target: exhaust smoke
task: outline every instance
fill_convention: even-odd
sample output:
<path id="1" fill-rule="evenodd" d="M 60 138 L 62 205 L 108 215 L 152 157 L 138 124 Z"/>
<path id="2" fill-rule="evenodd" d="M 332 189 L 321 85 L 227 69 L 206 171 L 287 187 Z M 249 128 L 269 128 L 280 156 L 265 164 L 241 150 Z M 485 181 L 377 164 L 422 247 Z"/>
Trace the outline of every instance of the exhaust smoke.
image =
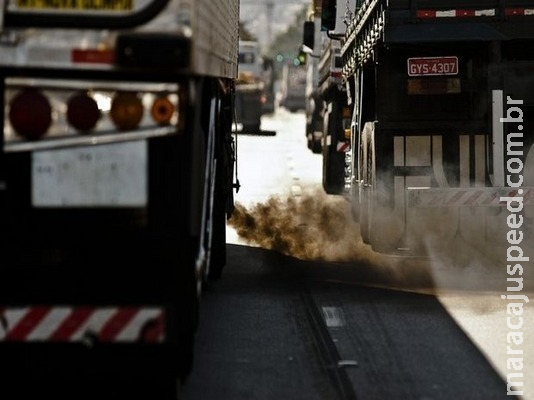
<path id="1" fill-rule="evenodd" d="M 361 240 L 359 224 L 352 220 L 349 202 L 340 196 L 327 195 L 321 190 L 304 193 L 298 197 L 288 197 L 274 196 L 261 203 L 248 206 L 238 203 L 228 223 L 245 243 L 281 253 L 285 255 L 307 261 L 332 263 L 328 269 L 333 273 L 332 277 L 348 283 L 360 284 L 406 290 L 417 290 L 432 291 L 434 285 L 427 266 L 412 258 L 408 259 L 401 257 L 389 257 L 376 252 Z"/>
<path id="2" fill-rule="evenodd" d="M 357 224 L 352 221 L 348 202 L 340 197 L 327 195 L 321 189 L 311 193 L 305 193 L 301 196 L 284 198 L 280 196 L 274 196 L 262 203 L 256 203 L 249 208 L 237 202 L 234 212 L 228 222 L 236 230 L 239 237 L 248 243 L 267 249 L 277 251 L 286 255 L 305 260 L 346 262 L 355 261 L 370 261 L 374 256 L 372 251 L 367 248 L 362 242 Z"/>

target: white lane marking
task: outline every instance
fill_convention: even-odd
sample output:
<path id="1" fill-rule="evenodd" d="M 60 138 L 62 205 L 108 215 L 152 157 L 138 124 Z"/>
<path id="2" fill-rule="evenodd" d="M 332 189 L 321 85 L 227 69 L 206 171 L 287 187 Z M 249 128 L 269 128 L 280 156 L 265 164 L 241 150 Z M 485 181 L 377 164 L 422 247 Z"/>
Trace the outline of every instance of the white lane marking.
<path id="1" fill-rule="evenodd" d="M 327 327 L 341 327 L 345 326 L 345 320 L 344 315 L 341 309 L 337 307 L 327 306 L 322 307 L 323 314 Z"/>

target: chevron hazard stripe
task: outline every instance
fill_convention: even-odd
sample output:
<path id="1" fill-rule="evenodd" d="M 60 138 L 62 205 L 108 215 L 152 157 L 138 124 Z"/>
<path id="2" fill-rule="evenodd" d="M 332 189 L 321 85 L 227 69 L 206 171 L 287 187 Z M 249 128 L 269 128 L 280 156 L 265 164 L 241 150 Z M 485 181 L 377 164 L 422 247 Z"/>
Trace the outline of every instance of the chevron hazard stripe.
<path id="1" fill-rule="evenodd" d="M 522 197 L 523 205 L 534 205 L 534 188 L 520 188 L 523 192 L 519 194 L 518 189 L 507 187 L 499 188 L 457 188 L 453 189 L 447 188 L 407 188 L 408 200 L 408 207 L 459 207 L 506 206 L 506 203 L 500 201 L 500 197 Z"/>
<path id="2" fill-rule="evenodd" d="M 78 342 L 85 341 L 89 336 L 101 342 L 162 342 L 164 338 L 164 312 L 162 308 L 152 307 L 90 307 L 42 306 L 34 306 L 32 307 L 0 307 L 0 341 L 21 342 Z"/>
<path id="3" fill-rule="evenodd" d="M 424 9 L 417 10 L 416 14 L 417 18 L 425 19 L 444 18 L 454 18 L 477 17 L 494 17 L 498 14 L 497 9 L 492 8 L 488 9 L 454 9 L 446 10 Z M 507 16 L 529 16 L 534 15 L 534 9 L 530 8 L 524 8 L 520 7 L 510 8 L 506 7 L 503 13 Z"/>
<path id="4" fill-rule="evenodd" d="M 337 152 L 348 152 L 350 149 L 350 143 L 345 141 L 338 141 L 336 148 Z"/>

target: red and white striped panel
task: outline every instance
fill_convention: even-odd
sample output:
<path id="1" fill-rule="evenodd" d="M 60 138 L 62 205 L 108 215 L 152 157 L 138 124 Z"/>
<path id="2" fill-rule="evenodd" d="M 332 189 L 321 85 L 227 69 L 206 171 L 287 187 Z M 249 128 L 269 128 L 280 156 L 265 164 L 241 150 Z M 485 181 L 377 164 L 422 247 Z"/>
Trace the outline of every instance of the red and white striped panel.
<path id="1" fill-rule="evenodd" d="M 450 10 L 417 10 L 416 14 L 417 18 L 444 18 L 467 17 L 492 17 L 496 15 L 496 9 L 452 9 Z"/>
<path id="2" fill-rule="evenodd" d="M 534 15 L 534 9 L 520 8 L 506 8 L 505 11 L 505 15 L 508 16 L 522 16 L 520 15 L 530 16 Z"/>
<path id="3" fill-rule="evenodd" d="M 461 189 L 457 188 L 453 189 L 437 188 L 408 188 L 408 207 L 445 207 L 502 206 L 506 206 L 506 202 L 501 202 L 501 197 L 522 197 L 523 205 L 534 205 L 534 188 L 522 188 L 522 193 L 520 194 L 517 189 L 509 188 L 469 188 Z"/>
<path id="4" fill-rule="evenodd" d="M 89 337 L 101 342 L 162 342 L 164 338 L 164 309 L 152 307 L 98 307 L 34 306 L 36 307 L 0 307 L 0 341 L 35 342 L 75 342 L 84 341 Z"/>
<path id="5" fill-rule="evenodd" d="M 350 143 L 347 141 L 338 141 L 336 148 L 337 152 L 346 152 L 350 151 Z"/>
<path id="6" fill-rule="evenodd" d="M 416 16 L 421 19 L 444 18 L 478 17 L 493 17 L 497 15 L 496 9 L 462 9 L 440 10 L 433 10 L 430 9 L 426 10 L 417 10 Z M 505 8 L 505 16 L 534 16 L 534 9 L 530 8 Z"/>

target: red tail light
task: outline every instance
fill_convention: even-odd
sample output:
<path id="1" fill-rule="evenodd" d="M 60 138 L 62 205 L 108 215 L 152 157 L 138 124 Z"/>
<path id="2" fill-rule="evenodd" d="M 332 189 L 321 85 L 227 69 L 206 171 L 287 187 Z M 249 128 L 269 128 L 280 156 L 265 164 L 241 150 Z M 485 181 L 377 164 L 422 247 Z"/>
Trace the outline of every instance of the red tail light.
<path id="1" fill-rule="evenodd" d="M 79 93 L 74 95 L 68 100 L 67 107 L 67 119 L 70 125 L 80 131 L 88 131 L 94 128 L 100 118 L 101 113 L 95 100 L 85 93 Z"/>
<path id="2" fill-rule="evenodd" d="M 52 121 L 50 104 L 47 98 L 40 92 L 34 89 L 25 89 L 17 94 L 10 102 L 9 116 L 9 120 L 13 128 L 18 135 L 30 140 L 35 140 L 40 138 L 46 133 L 50 126 Z"/>

